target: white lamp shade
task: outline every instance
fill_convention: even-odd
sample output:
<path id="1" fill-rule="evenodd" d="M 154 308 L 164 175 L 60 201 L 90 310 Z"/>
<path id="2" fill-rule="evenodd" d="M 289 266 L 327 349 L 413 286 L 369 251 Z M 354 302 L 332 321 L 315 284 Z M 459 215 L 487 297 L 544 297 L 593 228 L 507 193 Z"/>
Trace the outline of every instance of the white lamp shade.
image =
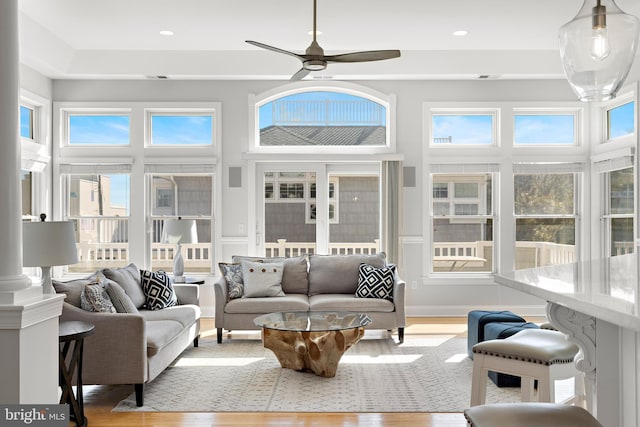
<path id="1" fill-rule="evenodd" d="M 637 17 L 623 13 L 613 0 L 585 0 L 582 7 L 574 19 L 561 27 L 559 31 L 560 54 L 566 76 L 572 88 L 581 101 L 604 101 L 614 98 L 626 79 L 634 59 L 637 47 L 640 27 L 640 21 Z"/>
<path id="2" fill-rule="evenodd" d="M 198 243 L 196 221 L 192 219 L 173 219 L 171 220 L 165 220 L 163 228 L 162 239 L 163 243 L 179 244 Z"/>
<path id="3" fill-rule="evenodd" d="M 23 266 L 28 267 L 35 267 L 52 266 L 76 264 L 78 261 L 74 226 L 72 222 L 68 221 L 42 221 L 38 222 L 23 222 Z"/>

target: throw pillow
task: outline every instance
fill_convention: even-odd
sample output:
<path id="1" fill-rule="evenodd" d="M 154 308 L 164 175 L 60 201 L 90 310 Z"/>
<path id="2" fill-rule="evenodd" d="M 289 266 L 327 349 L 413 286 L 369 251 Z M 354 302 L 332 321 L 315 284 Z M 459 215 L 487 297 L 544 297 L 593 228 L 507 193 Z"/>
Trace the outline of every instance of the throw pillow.
<path id="1" fill-rule="evenodd" d="M 359 273 L 358 286 L 354 296 L 361 298 L 374 298 L 392 300 L 393 289 L 395 273 L 395 265 L 390 265 L 380 268 L 367 264 L 363 263 L 359 266 Z"/>
<path id="2" fill-rule="evenodd" d="M 287 258 L 283 257 L 256 257 L 240 256 L 236 255 L 232 257 L 232 263 L 241 263 L 242 261 L 263 262 L 268 263 L 279 262 L 283 262 L 282 290 L 287 294 L 291 293 L 308 294 L 308 256 L 304 254 L 297 257 L 291 257 Z"/>
<path id="3" fill-rule="evenodd" d="M 52 284 L 57 294 L 66 294 L 65 302 L 66 302 L 76 307 L 81 308 L 81 295 L 84 288 L 87 284 L 95 283 L 98 273 L 95 273 L 87 277 L 64 282 L 53 279 Z"/>
<path id="4" fill-rule="evenodd" d="M 266 263 L 242 261 L 242 270 L 244 285 L 244 291 L 243 298 L 260 297 L 266 297 L 285 296 L 281 286 L 283 270 L 283 263 Z"/>
<path id="5" fill-rule="evenodd" d="M 140 270 L 140 275 L 142 283 L 142 289 L 146 297 L 145 307 L 151 310 L 158 310 L 177 305 L 177 296 L 172 286 L 169 276 L 163 271 L 158 271 L 154 272 L 145 270 Z"/>
<path id="6" fill-rule="evenodd" d="M 109 279 L 114 281 L 120 285 L 131 299 L 135 306 L 138 308 L 142 307 L 146 301 L 146 297 L 142 289 L 140 274 L 139 270 L 135 264 L 132 263 L 127 266 L 122 268 L 107 268 L 102 270 L 102 273 Z"/>
<path id="7" fill-rule="evenodd" d="M 227 300 L 239 298 L 243 296 L 244 290 L 244 284 L 242 272 L 242 265 L 239 263 L 226 263 L 220 262 L 218 265 L 222 275 L 227 283 Z"/>
<path id="8" fill-rule="evenodd" d="M 81 294 L 81 309 L 92 312 L 100 312 L 115 313 L 117 312 L 109 296 L 106 291 L 103 283 L 98 280 L 93 283 L 85 285 Z"/>
<path id="9" fill-rule="evenodd" d="M 118 313 L 138 313 L 137 309 L 122 287 L 117 283 L 105 278 L 106 291 L 112 302 L 115 308 Z"/>

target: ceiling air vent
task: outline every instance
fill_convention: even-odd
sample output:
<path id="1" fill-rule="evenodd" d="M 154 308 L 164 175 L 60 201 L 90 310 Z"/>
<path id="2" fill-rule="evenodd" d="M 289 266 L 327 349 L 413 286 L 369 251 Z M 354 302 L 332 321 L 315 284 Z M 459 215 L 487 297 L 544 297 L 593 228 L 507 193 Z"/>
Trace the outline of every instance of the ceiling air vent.
<path id="1" fill-rule="evenodd" d="M 169 79 L 169 77 L 165 75 L 149 75 L 144 77 L 147 79 L 156 80 L 164 80 Z"/>

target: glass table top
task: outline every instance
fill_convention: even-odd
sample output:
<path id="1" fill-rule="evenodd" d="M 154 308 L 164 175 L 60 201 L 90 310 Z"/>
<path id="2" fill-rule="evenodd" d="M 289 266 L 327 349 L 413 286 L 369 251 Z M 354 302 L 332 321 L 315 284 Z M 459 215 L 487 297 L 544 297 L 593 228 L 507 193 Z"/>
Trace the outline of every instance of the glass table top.
<path id="1" fill-rule="evenodd" d="M 311 332 L 328 331 L 333 331 L 357 328 L 369 325 L 372 321 L 370 317 L 364 313 L 327 311 L 328 312 L 279 312 L 262 315 L 254 319 L 254 324 L 264 328 L 285 331 L 307 331 Z"/>

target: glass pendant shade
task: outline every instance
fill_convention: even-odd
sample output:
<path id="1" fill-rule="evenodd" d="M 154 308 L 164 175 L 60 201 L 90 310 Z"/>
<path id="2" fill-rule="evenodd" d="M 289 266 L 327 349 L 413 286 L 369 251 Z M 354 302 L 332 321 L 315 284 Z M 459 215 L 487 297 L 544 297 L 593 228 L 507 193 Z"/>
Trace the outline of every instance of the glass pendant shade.
<path id="1" fill-rule="evenodd" d="M 573 20 L 562 26 L 559 31 L 560 54 L 566 76 L 571 86 L 581 101 L 604 101 L 614 98 L 627 77 L 636 53 L 640 28 L 640 21 L 637 17 L 623 13 L 613 0 L 585 0 L 580 10 Z"/>

